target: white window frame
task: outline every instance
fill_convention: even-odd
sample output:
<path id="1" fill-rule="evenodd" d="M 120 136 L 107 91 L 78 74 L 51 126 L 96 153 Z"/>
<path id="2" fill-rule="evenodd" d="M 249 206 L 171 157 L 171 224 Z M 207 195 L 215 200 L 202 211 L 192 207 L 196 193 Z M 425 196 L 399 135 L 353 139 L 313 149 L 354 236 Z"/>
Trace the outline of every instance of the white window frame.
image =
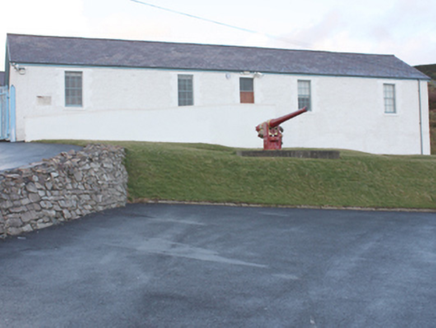
<path id="1" fill-rule="evenodd" d="M 192 74 L 179 74 L 177 79 L 178 87 L 178 106 L 193 106 L 194 104 L 194 79 Z M 187 82 L 189 83 L 184 83 Z"/>
<path id="2" fill-rule="evenodd" d="M 83 107 L 83 71 L 65 71 L 64 77 L 65 107 L 74 107 L 79 108 Z"/>
<path id="3" fill-rule="evenodd" d="M 252 77 L 240 77 L 239 81 L 240 95 L 240 103 L 243 104 L 253 104 L 255 103 L 254 90 L 254 78 Z"/>
<path id="4" fill-rule="evenodd" d="M 395 84 L 384 83 L 383 85 L 384 105 L 384 113 L 387 114 L 395 114 L 397 113 L 396 102 L 396 91 Z"/>
<path id="5" fill-rule="evenodd" d="M 298 96 L 298 109 L 302 109 L 303 107 L 307 107 L 307 111 L 310 112 L 312 111 L 312 103 L 311 99 L 312 93 L 311 81 L 309 80 L 298 80 L 297 82 Z"/>

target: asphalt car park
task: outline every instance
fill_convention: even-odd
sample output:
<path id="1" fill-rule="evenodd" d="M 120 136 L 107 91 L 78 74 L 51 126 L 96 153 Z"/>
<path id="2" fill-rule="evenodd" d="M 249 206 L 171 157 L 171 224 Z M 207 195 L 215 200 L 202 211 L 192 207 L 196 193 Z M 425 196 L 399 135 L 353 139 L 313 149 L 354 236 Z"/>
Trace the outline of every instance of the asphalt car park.
<path id="1" fill-rule="evenodd" d="M 72 150 L 81 150 L 83 147 L 72 145 L 40 143 L 33 143 L 17 142 L 13 143 L 7 142 L 0 142 L 0 171 L 25 166 L 34 162 L 39 162 L 46 158 L 50 158 L 59 154 L 62 152 L 66 152 Z"/>
<path id="2" fill-rule="evenodd" d="M 130 204 L 126 207 L 92 214 L 71 222 L 0 241 L 0 306 L 2 310 L 0 327 L 342 327 L 433 327 L 436 320 L 436 213 L 359 211 L 158 204 Z"/>

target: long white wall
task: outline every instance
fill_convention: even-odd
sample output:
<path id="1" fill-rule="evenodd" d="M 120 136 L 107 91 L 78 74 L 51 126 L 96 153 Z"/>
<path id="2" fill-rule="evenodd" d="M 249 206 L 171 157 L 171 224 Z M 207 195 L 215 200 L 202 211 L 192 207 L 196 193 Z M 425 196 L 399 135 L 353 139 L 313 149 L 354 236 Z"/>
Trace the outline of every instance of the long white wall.
<path id="1" fill-rule="evenodd" d="M 118 140 L 131 140 L 177 142 L 205 142 L 240 147 L 261 148 L 263 143 L 257 136 L 254 127 L 263 121 L 298 110 L 297 80 L 311 80 L 313 110 L 284 123 L 284 147 L 344 148 L 374 153 L 397 154 L 413 154 L 430 154 L 427 89 L 425 82 L 421 82 L 421 116 L 419 105 L 418 80 L 387 80 L 368 78 L 356 78 L 265 74 L 260 78 L 254 78 L 255 104 L 239 104 L 239 79 L 243 74 L 232 72 L 195 72 L 141 69 L 45 67 L 28 65 L 25 75 L 20 75 L 12 69 L 11 83 L 17 87 L 17 140 L 64 139 Z M 64 71 L 83 71 L 83 108 L 64 107 Z M 177 74 L 192 74 L 194 78 L 194 106 L 178 107 L 177 102 Z M 395 84 L 397 114 L 384 114 L 383 83 Z"/>

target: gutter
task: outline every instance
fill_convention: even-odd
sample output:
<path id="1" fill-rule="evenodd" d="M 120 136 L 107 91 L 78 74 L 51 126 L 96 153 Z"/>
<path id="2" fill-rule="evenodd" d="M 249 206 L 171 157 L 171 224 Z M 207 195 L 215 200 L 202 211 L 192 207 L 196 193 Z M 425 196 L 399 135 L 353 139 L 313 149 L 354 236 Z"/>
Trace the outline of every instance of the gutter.
<path id="1" fill-rule="evenodd" d="M 333 73 L 312 73 L 293 71 L 295 72 L 285 71 L 271 71 L 259 69 L 242 69 L 228 68 L 230 69 L 222 68 L 199 68 L 179 67 L 149 66 L 133 66 L 115 65 L 101 64 L 65 63 L 37 62 L 19 61 L 13 61 L 13 62 L 21 65 L 34 66 L 41 66 L 85 68 L 99 68 L 122 69 L 139 69 L 152 70 L 175 71 L 206 72 L 241 74 L 241 72 L 248 71 L 251 73 L 259 72 L 263 74 L 302 76 L 325 77 L 344 77 L 353 78 L 376 79 L 408 80 L 426 80 L 431 81 L 431 78 L 424 75 L 421 78 L 415 75 L 408 77 L 368 75 L 339 74 Z"/>
<path id="2" fill-rule="evenodd" d="M 419 120 L 420 138 L 420 147 L 421 155 L 423 155 L 424 154 L 423 149 L 423 136 L 422 117 L 422 106 L 421 95 L 421 91 L 420 80 L 418 79 L 418 87 L 419 105 Z"/>
<path id="3" fill-rule="evenodd" d="M 429 213 L 436 212 L 435 208 L 411 208 L 403 207 L 405 208 L 373 207 L 345 206 L 315 205 L 282 205 L 272 204 L 250 203 L 244 203 L 226 202 L 226 203 L 207 201 L 185 201 L 163 200 L 157 200 L 142 198 L 132 200 L 127 202 L 130 204 L 137 204 L 141 203 L 152 204 L 184 205 L 216 206 L 241 207 L 266 208 L 280 208 L 297 209 L 320 210 L 345 210 L 362 211 L 395 212 L 416 212 Z"/>
<path id="4" fill-rule="evenodd" d="M 9 89 L 10 77 L 10 50 L 8 45 L 9 43 L 9 41 L 7 39 L 6 45 L 5 64 L 5 74 L 4 83 L 6 87 L 7 85 Z"/>

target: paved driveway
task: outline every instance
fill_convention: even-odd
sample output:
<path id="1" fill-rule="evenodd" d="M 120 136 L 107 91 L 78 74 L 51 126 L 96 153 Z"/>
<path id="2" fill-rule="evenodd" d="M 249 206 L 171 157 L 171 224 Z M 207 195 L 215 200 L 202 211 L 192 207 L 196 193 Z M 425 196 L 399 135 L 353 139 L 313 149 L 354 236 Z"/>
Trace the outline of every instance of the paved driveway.
<path id="1" fill-rule="evenodd" d="M 34 162 L 38 162 L 45 158 L 50 158 L 56 156 L 62 152 L 66 152 L 72 149 L 79 150 L 83 148 L 78 146 L 61 144 L 30 143 L 19 142 L 15 143 L 5 142 L 0 142 L 0 171 L 24 166 Z"/>
<path id="2" fill-rule="evenodd" d="M 77 221 L 35 232 L 19 238 L 15 237 L 0 241 L 0 327 L 291 327 L 434 327 L 436 320 L 436 218 L 434 213 L 409 213 L 199 206 L 137 204 L 88 216 Z"/>

